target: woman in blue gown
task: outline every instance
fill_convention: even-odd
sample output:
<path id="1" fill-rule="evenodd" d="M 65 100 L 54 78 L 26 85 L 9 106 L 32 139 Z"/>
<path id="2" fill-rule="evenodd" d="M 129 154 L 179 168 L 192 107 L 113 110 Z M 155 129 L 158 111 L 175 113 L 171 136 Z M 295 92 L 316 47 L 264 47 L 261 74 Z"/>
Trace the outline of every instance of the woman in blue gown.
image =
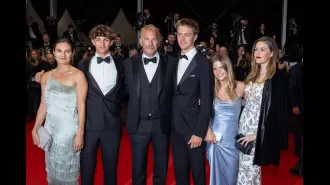
<path id="1" fill-rule="evenodd" d="M 211 58 L 213 66 L 213 71 L 215 78 L 215 94 L 212 117 L 208 131 L 205 140 L 207 143 L 206 152 L 207 150 L 207 157 L 210 167 L 210 185 L 235 185 L 237 180 L 239 151 L 235 147 L 235 137 L 238 133 L 238 124 L 242 103 L 242 97 L 244 93 L 245 86 L 243 82 L 235 81 L 233 69 L 229 57 L 224 54 L 216 54 Z"/>

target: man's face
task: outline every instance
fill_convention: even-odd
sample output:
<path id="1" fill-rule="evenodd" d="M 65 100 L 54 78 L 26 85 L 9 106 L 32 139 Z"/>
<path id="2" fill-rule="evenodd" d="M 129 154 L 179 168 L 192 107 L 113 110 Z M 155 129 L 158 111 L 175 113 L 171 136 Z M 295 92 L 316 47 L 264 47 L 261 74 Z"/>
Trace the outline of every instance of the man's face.
<path id="1" fill-rule="evenodd" d="M 143 51 L 143 53 L 149 57 L 154 56 L 157 51 L 160 44 L 159 39 L 157 36 L 157 35 L 156 31 L 152 30 L 145 30 L 142 34 L 141 36 L 140 43 L 142 47 Z"/>
<path id="2" fill-rule="evenodd" d="M 121 43 L 121 38 L 120 37 L 116 37 L 116 40 L 115 41 L 117 45 L 120 45 Z"/>
<path id="3" fill-rule="evenodd" d="M 147 8 L 146 10 L 145 8 L 144 13 L 146 16 L 150 15 L 150 12 Z"/>
<path id="4" fill-rule="evenodd" d="M 49 38 L 48 34 L 43 34 L 43 42 L 45 43 L 49 43 Z"/>
<path id="5" fill-rule="evenodd" d="M 173 44 L 176 38 L 176 36 L 171 34 L 168 35 L 168 40 L 170 44 Z"/>
<path id="6" fill-rule="evenodd" d="M 75 28 L 69 28 L 69 32 L 72 33 L 73 33 L 74 29 Z"/>
<path id="7" fill-rule="evenodd" d="M 177 14 L 174 14 L 174 20 L 179 20 L 179 14 L 175 13 Z"/>
<path id="8" fill-rule="evenodd" d="M 53 63 L 55 62 L 54 55 L 50 53 L 51 54 L 47 54 L 46 57 L 47 62 L 51 64 L 55 64 Z"/>
<path id="9" fill-rule="evenodd" d="M 93 39 L 92 38 L 92 42 L 96 49 L 96 53 L 99 54 L 107 54 L 109 53 L 109 49 L 112 44 L 113 44 L 114 40 L 109 39 L 111 38 L 105 37 L 100 36 L 98 37 L 97 37 Z"/>
<path id="10" fill-rule="evenodd" d="M 177 29 L 177 38 L 179 45 L 182 51 L 183 50 L 187 50 L 192 48 L 193 46 L 194 48 L 194 42 L 195 42 L 197 38 L 197 34 L 194 33 L 192 28 L 188 26 L 179 26 Z"/>

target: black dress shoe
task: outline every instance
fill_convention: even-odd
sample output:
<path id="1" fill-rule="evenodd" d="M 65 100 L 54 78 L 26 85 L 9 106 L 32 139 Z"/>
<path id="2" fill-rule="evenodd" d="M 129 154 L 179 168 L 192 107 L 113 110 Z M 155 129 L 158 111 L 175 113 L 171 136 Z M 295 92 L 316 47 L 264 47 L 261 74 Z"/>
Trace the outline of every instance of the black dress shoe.
<path id="1" fill-rule="evenodd" d="M 290 171 L 291 174 L 301 177 L 303 176 L 303 171 L 302 170 L 298 170 L 294 168 L 291 168 Z"/>

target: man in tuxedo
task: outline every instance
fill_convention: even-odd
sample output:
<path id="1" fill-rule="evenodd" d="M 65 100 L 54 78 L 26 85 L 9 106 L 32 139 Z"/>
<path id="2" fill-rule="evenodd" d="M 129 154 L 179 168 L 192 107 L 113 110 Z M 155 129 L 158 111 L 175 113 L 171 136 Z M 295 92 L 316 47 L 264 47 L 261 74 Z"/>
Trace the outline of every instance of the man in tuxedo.
<path id="1" fill-rule="evenodd" d="M 174 162 L 174 167 L 176 183 L 178 185 L 190 185 L 190 170 L 191 168 L 194 184 L 199 185 L 206 185 L 206 178 L 204 154 L 204 149 L 201 145 L 206 134 L 210 119 L 213 99 L 213 82 L 214 84 L 211 62 L 195 49 L 194 42 L 196 41 L 199 30 L 198 23 L 194 20 L 186 18 L 179 20 L 177 27 L 177 39 L 182 52 L 175 72 L 174 73 L 174 91 L 172 109 L 172 130 L 171 134 L 172 138 L 172 151 Z"/>
<path id="2" fill-rule="evenodd" d="M 148 149 L 150 142 L 152 142 L 154 165 L 153 185 L 165 185 L 168 165 L 169 145 L 169 138 L 171 115 L 171 104 L 173 89 L 173 73 L 175 65 L 175 58 L 158 52 L 158 48 L 162 39 L 159 29 L 153 25 L 145 25 L 141 30 L 141 35 L 140 42 L 143 52 L 135 55 L 125 60 L 125 77 L 126 91 L 129 97 L 126 124 L 127 131 L 130 135 L 131 148 L 132 152 L 132 177 L 133 185 L 146 185 L 146 173 Z"/>
<path id="3" fill-rule="evenodd" d="M 78 68 L 84 72 L 88 80 L 88 92 L 86 110 L 87 113 L 86 120 L 85 144 L 81 154 L 81 179 L 82 185 L 94 185 L 94 176 L 97 159 L 98 148 L 100 147 L 102 155 L 102 159 L 104 174 L 104 185 L 113 185 L 117 184 L 117 166 L 122 127 L 120 121 L 120 101 L 124 86 L 123 65 L 122 57 L 111 56 L 109 50 L 115 39 L 115 33 L 107 25 L 96 25 L 90 32 L 89 37 L 95 47 L 95 55 L 87 60 L 78 62 Z"/>
<path id="4" fill-rule="evenodd" d="M 124 88 L 123 63 L 121 57 L 111 56 L 109 50 L 115 39 L 115 33 L 107 25 L 96 25 L 90 32 L 89 37 L 96 49 L 95 54 L 86 60 L 83 60 L 78 63 L 78 68 L 85 73 L 88 83 L 88 92 L 86 102 L 86 118 L 84 140 L 84 146 L 81 152 L 81 161 L 80 165 L 81 171 L 81 185 L 94 185 L 94 176 L 96 165 L 99 146 L 101 150 L 104 175 L 104 185 L 117 185 L 117 166 L 122 127 L 120 121 L 120 104 Z M 35 80 L 39 82 L 43 73 L 38 73 Z"/>

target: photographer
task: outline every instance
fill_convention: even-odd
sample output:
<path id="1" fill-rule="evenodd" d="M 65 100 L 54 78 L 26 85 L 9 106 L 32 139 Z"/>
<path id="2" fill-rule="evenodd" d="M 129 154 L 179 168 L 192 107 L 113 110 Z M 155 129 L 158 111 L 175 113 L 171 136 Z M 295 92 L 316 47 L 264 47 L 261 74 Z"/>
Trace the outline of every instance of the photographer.
<path id="1" fill-rule="evenodd" d="M 171 11 L 166 17 L 164 23 L 167 24 L 167 31 L 168 35 L 170 33 L 174 33 L 176 35 L 177 26 L 177 22 L 178 22 L 180 18 L 180 14 L 178 13 L 174 13 L 174 15 Z"/>
<path id="2" fill-rule="evenodd" d="M 144 10 L 145 24 L 145 25 L 152 24 L 156 26 L 156 22 L 154 18 L 151 14 L 149 8 L 145 8 Z"/>
<path id="3" fill-rule="evenodd" d="M 45 28 L 46 26 L 46 31 L 48 34 L 50 38 L 50 43 L 55 43 L 57 40 L 57 32 L 58 20 L 55 18 L 51 16 L 47 16 L 44 22 Z"/>
<path id="4" fill-rule="evenodd" d="M 120 56 L 124 61 L 127 57 L 128 59 L 129 54 L 129 50 L 127 46 L 121 44 L 121 35 L 117 34 L 115 42 L 110 48 L 110 51 L 113 55 L 118 56 Z"/>
<path id="5" fill-rule="evenodd" d="M 288 33 L 288 37 L 285 46 L 285 54 L 289 56 L 289 61 L 294 62 L 298 62 L 299 53 L 299 49 L 303 42 L 302 43 L 302 39 L 299 29 L 298 31 L 298 26 L 294 18 L 292 18 L 289 22 L 288 29 L 289 29 Z"/>
<path id="6" fill-rule="evenodd" d="M 236 80 L 240 81 L 244 81 L 245 80 L 247 76 L 250 71 L 251 65 L 251 53 L 245 50 L 244 46 L 239 46 L 237 53 L 237 57 L 236 55 L 237 60 L 233 60 L 233 61 L 237 61 L 235 65 L 234 63 L 234 69 Z"/>
<path id="7" fill-rule="evenodd" d="M 168 35 L 168 40 L 165 41 L 163 49 L 164 49 L 164 53 L 170 55 L 174 57 L 177 57 L 179 55 L 180 49 L 176 41 L 176 37 L 175 33 L 171 32 Z"/>
<path id="8" fill-rule="evenodd" d="M 248 20 L 240 15 L 235 13 L 230 15 L 233 20 L 233 29 L 231 32 L 232 41 L 231 42 L 231 47 L 232 45 L 234 49 L 235 48 L 242 45 L 248 50 L 250 50 L 252 42 L 251 40 L 252 34 L 250 27 L 248 25 Z"/>

